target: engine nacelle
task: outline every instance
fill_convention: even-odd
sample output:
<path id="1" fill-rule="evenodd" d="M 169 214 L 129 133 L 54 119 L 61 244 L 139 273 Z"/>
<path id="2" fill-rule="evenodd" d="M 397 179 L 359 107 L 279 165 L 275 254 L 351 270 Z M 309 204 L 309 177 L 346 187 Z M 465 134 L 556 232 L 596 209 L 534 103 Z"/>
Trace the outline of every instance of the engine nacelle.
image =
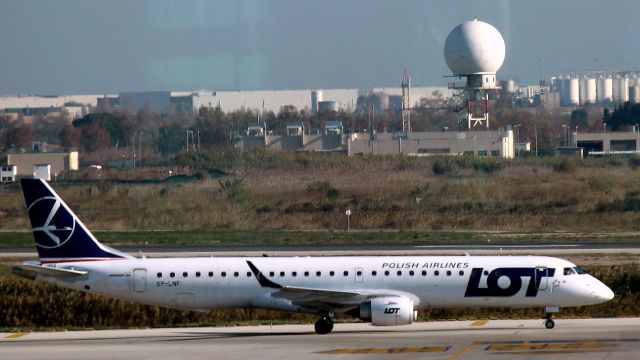
<path id="1" fill-rule="evenodd" d="M 381 298 L 375 298 L 368 302 L 360 305 L 360 319 L 371 321 L 373 325 L 380 326 L 384 326 L 405 325 L 410 324 L 417 318 L 417 312 L 414 311 L 413 302 L 411 299 L 404 297 L 383 297 Z"/>

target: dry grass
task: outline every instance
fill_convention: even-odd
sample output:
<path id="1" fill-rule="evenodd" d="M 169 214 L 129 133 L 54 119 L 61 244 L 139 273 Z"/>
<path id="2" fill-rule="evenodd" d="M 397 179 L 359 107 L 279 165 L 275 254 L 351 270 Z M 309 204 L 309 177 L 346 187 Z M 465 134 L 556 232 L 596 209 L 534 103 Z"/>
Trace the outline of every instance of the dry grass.
<path id="1" fill-rule="evenodd" d="M 640 229 L 640 211 L 621 208 L 631 192 L 640 190 L 640 177 L 632 167 L 616 163 L 612 165 L 603 160 L 580 161 L 571 172 L 553 170 L 556 159 L 543 160 L 534 159 L 503 162 L 490 173 L 474 170 L 480 160 L 457 159 L 445 175 L 435 175 L 431 168 L 438 159 L 374 158 L 334 158 L 324 156 L 305 164 L 294 157 L 275 167 L 241 167 L 226 169 L 241 179 L 240 196 L 228 196 L 217 178 L 179 184 L 132 184 L 101 183 L 61 187 L 58 191 L 91 229 L 191 229 L 219 228 L 242 229 L 342 229 L 345 225 L 344 210 L 352 209 L 352 229 L 383 229 L 548 231 L 561 230 L 582 232 L 599 231 L 634 231 Z M 0 229 L 24 229 L 28 227 L 21 193 L 4 193 L 0 205 Z M 315 182 L 325 182 L 336 190 L 337 196 L 326 196 L 308 188 Z"/>

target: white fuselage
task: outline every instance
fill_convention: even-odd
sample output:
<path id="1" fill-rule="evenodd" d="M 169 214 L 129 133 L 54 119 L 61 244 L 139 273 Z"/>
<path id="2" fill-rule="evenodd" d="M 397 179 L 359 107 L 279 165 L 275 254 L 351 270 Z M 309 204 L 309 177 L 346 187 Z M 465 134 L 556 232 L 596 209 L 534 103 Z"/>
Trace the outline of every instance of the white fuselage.
<path id="1" fill-rule="evenodd" d="M 114 298 L 181 309 L 208 310 L 216 308 L 243 307 L 267 308 L 288 311 L 315 312 L 295 305 L 289 301 L 272 295 L 279 290 L 261 285 L 246 262 L 251 261 L 267 279 L 282 286 L 341 291 L 369 290 L 373 293 L 382 292 L 412 298 L 415 310 L 445 307 L 558 307 L 587 305 L 603 302 L 613 297 L 611 290 L 589 274 L 567 274 L 566 269 L 574 269 L 575 265 L 565 260 L 550 257 L 522 256 L 346 256 L 341 257 L 230 257 L 131 259 L 59 263 L 52 266 L 89 272 L 81 277 L 56 278 L 38 275 L 38 279 L 76 290 L 102 294 Z M 348 304 L 337 312 L 349 310 Z"/>

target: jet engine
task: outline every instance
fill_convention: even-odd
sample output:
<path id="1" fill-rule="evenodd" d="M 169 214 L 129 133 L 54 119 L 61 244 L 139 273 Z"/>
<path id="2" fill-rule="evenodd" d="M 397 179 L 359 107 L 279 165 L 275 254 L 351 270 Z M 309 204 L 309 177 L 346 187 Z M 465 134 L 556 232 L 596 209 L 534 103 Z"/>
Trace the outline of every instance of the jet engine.
<path id="1" fill-rule="evenodd" d="M 379 298 L 375 298 L 370 301 L 360 305 L 358 317 L 366 321 L 371 321 L 373 325 L 380 326 L 389 326 L 410 324 L 417 318 L 417 312 L 413 310 L 413 300 L 403 297 L 383 297 Z"/>

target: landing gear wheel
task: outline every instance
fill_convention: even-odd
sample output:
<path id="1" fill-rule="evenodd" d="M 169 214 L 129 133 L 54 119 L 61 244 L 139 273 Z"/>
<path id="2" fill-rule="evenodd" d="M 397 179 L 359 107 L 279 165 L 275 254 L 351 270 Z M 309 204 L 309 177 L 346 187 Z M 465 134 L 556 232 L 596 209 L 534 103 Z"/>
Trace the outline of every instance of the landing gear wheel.
<path id="1" fill-rule="evenodd" d="M 333 328 L 333 321 L 328 317 L 323 316 L 323 317 L 318 320 L 315 324 L 315 330 L 317 334 L 327 334 L 331 332 Z"/>
<path id="2" fill-rule="evenodd" d="M 548 318 L 550 319 L 546 319 L 544 324 L 547 329 L 553 329 L 555 327 L 555 323 L 552 319 Z"/>

